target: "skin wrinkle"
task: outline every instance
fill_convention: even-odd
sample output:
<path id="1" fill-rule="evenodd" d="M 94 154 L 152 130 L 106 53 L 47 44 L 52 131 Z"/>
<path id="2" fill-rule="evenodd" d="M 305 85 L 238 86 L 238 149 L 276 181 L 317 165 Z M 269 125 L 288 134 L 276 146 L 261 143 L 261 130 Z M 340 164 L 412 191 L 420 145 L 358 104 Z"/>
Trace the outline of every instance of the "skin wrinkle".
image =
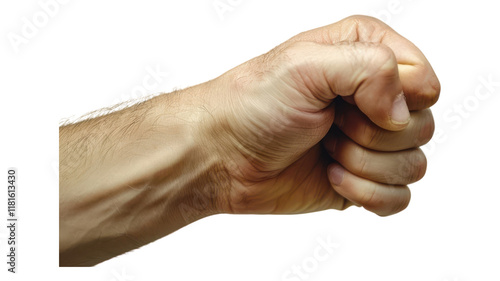
<path id="1" fill-rule="evenodd" d="M 320 155 L 323 155 L 322 156 L 316 165 L 322 167 L 320 176 L 318 177 L 327 179 L 327 170 L 328 162 L 330 162 L 328 155 L 325 150 L 321 145 L 318 149 L 320 150 Z M 318 189 L 316 192 L 315 198 L 321 198 L 327 196 L 328 196 L 327 191 Z M 330 202 L 330 206 L 334 206 L 335 204 L 334 203 L 336 202 Z M 342 209 L 344 205 L 343 201 L 341 205 L 340 203 L 341 209 Z M 326 209 L 329 206 L 325 206 Z"/>
<path id="2" fill-rule="evenodd" d="M 296 179 L 297 185 L 291 189 L 288 195 L 288 199 L 299 191 L 298 187 L 303 185 L 307 180 L 310 176 L 310 174 L 315 170 L 314 168 L 309 170 L 308 171 L 305 176 L 301 177 L 298 181 Z M 307 189 L 303 189 L 302 192 L 305 194 L 301 197 L 306 197 L 309 195 Z M 317 167 L 318 165 L 322 165 L 321 161 L 317 161 L 314 165 L 314 167 Z M 281 213 L 277 211 L 278 207 L 278 203 L 272 213 Z M 282 171 L 278 176 L 277 178 L 279 178 L 287 175 L 283 175 L 284 171 Z M 289 200 L 279 200 L 284 197 L 282 195 L 278 200 L 278 202 L 287 201 Z M 298 210 L 297 213 L 301 213 L 304 211 L 302 210 Z M 293 176 L 299 177 L 299 174 Z M 320 190 L 316 191 L 319 192 L 319 191 Z"/>
<path id="3" fill-rule="evenodd" d="M 256 154 L 248 156 L 252 159 L 265 159 L 269 157 L 274 157 L 270 155 L 265 155 L 261 154 L 262 149 L 253 149 L 249 148 L 251 149 L 245 149 L 245 151 L 255 151 Z M 285 125 L 286 126 L 281 125 L 278 127 L 283 128 L 292 128 L 293 130 L 293 125 L 292 127 Z M 281 148 L 279 149 L 280 151 L 284 149 L 286 148 Z M 261 162 L 259 160 L 255 160 L 259 163 Z M 244 142 L 242 141 L 244 140 L 240 141 L 238 142 Z M 257 122 L 256 124 L 258 124 Z M 253 160 L 252 161 L 253 163 Z"/>
<path id="4" fill-rule="evenodd" d="M 360 162 L 359 174 L 362 175 L 366 175 L 365 170 L 367 163 L 367 150 L 358 148 L 358 151 L 361 151 Z"/>
<path id="5" fill-rule="evenodd" d="M 373 200 L 374 200 L 377 189 L 373 188 L 367 188 L 360 198 L 359 202 L 364 206 L 369 208 L 370 206 L 374 204 Z M 366 192 L 367 191 L 369 192 Z M 376 203 L 375 204 L 376 206 Z"/>
<path id="6" fill-rule="evenodd" d="M 310 169 L 306 174 L 305 176 L 300 179 L 297 183 L 296 187 L 301 186 L 305 183 L 314 169 Z M 294 194 L 298 191 L 297 188 L 292 188 L 290 195 Z M 316 167 L 321 164 L 319 162 L 319 161 L 314 164 L 314 167 Z M 305 196 L 309 195 L 305 192 L 307 192 L 307 189 L 303 189 L 302 193 L 303 192 L 306 193 Z"/>
<path id="7" fill-rule="evenodd" d="M 311 82 L 313 79 L 306 74 L 309 73 L 307 64 L 301 64 L 303 65 L 298 65 L 291 69 L 292 77 L 296 76 L 297 74 L 298 78 L 292 80 L 299 81 L 304 81 L 303 85 L 295 84 L 298 86 L 304 86 L 312 95 L 312 97 L 306 96 L 304 97 L 314 105 L 315 104 L 328 105 L 332 99 L 324 97 L 324 89 L 316 88 L 311 88 Z M 330 83 L 327 83 L 329 89 L 329 93 L 334 94 L 334 93 L 331 89 Z M 329 80 L 323 71 L 324 78 L 325 76 L 325 81 Z M 309 112 L 315 112 L 313 111 L 306 111 Z M 301 110 L 298 107 L 297 110 Z M 305 71 L 303 70 L 305 67 Z M 316 109 L 319 111 L 320 109 Z"/>
<path id="8" fill-rule="evenodd" d="M 363 135 L 366 136 L 368 136 L 367 141 L 366 143 L 367 147 L 374 147 L 375 145 L 375 141 L 377 138 L 380 131 L 378 130 L 373 130 L 370 126 L 366 125 L 364 127 L 364 131 Z"/>

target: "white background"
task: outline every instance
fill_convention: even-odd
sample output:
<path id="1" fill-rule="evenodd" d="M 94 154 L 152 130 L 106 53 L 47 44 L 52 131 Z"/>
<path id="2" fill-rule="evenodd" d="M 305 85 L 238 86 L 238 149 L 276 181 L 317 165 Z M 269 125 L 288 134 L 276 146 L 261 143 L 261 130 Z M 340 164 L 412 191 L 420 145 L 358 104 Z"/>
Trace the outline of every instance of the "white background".
<path id="1" fill-rule="evenodd" d="M 389 0 L 343 1 L 219 1 L 232 4 L 233 8 L 220 16 L 214 6 L 214 0 L 196 1 L 71 1 L 59 5 L 48 17 L 41 4 L 49 0 L 35 1 L 2 1 L 0 5 L 0 88 L 1 135 L 0 178 L 6 179 L 7 168 L 14 165 L 19 171 L 19 275 L 7 274 L 5 262 L 7 229 L 2 221 L 0 232 L 0 280 L 35 280 L 39 277 L 61 280 L 137 281 L 142 280 L 284 280 L 283 275 L 295 265 L 308 267 L 308 280 L 422 280 L 433 281 L 500 280 L 500 186 L 498 182 L 500 150 L 499 146 L 500 68 L 499 15 L 492 1 L 393 1 Z M 353 14 L 375 14 L 417 45 L 429 59 L 442 83 L 441 99 L 433 108 L 437 129 L 435 137 L 426 148 L 429 163 L 426 178 L 412 186 L 412 202 L 406 211 L 391 217 L 381 218 L 356 207 L 343 212 L 331 210 L 313 214 L 289 216 L 238 216 L 220 215 L 201 220 L 149 245 L 91 268 L 58 268 L 58 128 L 61 118 L 74 117 L 136 96 L 150 68 L 170 73 L 159 78 L 156 86 L 143 91 L 149 94 L 169 91 L 206 81 L 241 63 L 266 51 L 297 33 L 334 22 Z M 315 263 L 312 258 L 319 239 L 332 240 L 340 246 L 325 260 Z M 6 192 L 0 192 L 1 220 L 6 216 Z M 27 21 L 37 24 L 28 36 L 21 35 Z M 480 81 L 490 79 L 497 84 L 488 91 Z M 13 36 L 24 36 L 24 41 L 18 45 L 11 43 Z M 0 184 L 6 190 L 6 182 Z"/>

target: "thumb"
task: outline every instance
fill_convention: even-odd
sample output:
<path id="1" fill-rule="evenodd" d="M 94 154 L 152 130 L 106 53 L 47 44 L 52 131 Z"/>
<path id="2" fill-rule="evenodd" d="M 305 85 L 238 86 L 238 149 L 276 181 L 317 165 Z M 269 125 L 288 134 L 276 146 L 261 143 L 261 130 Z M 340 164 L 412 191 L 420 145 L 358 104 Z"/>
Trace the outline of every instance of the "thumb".
<path id="1" fill-rule="evenodd" d="M 403 92 L 398 72 L 398 65 L 394 54 L 391 49 L 382 44 L 354 42 L 343 42 L 331 45 L 326 45 L 309 42 L 298 42 L 293 44 L 297 49 L 292 53 L 298 56 L 293 56 L 296 71 L 300 73 L 300 77 L 309 77 L 302 82 L 314 97 L 323 101 L 330 101 L 339 96 L 352 98 L 360 110 L 377 125 L 385 129 L 395 131 L 402 130 L 408 125 L 410 116 Z M 328 103 L 321 105 L 315 102 L 316 106 L 325 106 L 316 110 L 326 107 Z"/>

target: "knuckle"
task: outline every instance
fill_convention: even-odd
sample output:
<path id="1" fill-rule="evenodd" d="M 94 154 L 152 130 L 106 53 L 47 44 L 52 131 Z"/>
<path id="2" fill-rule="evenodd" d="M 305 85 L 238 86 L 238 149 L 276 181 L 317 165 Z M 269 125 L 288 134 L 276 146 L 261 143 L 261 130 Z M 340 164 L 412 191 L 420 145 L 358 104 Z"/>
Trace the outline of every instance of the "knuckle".
<path id="1" fill-rule="evenodd" d="M 363 148 L 358 146 L 357 149 L 358 161 L 359 165 L 358 163 L 359 170 L 358 171 L 360 176 L 365 175 L 367 168 L 367 163 L 369 162 L 367 153 L 366 149 Z"/>
<path id="2" fill-rule="evenodd" d="M 401 183 L 406 184 L 413 183 L 421 179 L 425 174 L 427 165 L 427 161 L 425 156 L 423 152 L 419 149 L 415 149 L 408 154 L 407 157 L 404 157 L 403 163 L 400 164 L 400 171 Z"/>
<path id="3" fill-rule="evenodd" d="M 366 18 L 368 16 L 358 15 L 353 15 L 346 17 L 343 21 L 347 23 L 356 23 L 356 24 L 360 22 Z"/>
<path id="4" fill-rule="evenodd" d="M 271 69 L 278 68 L 284 70 L 296 69 L 299 67 L 312 64 L 317 58 L 316 54 L 319 52 L 318 45 L 317 43 L 306 41 L 290 41 L 278 46 L 267 53 L 263 56 L 263 60 L 265 64 L 271 67 Z"/>
<path id="5" fill-rule="evenodd" d="M 356 202 L 363 207 L 368 210 L 378 210 L 385 209 L 387 204 L 391 204 L 391 198 L 385 196 L 383 190 L 381 190 L 379 184 L 374 182 L 370 182 L 367 186 L 359 191 L 358 196 Z"/>
<path id="6" fill-rule="evenodd" d="M 338 46 L 348 46 L 348 48 L 343 48 L 345 57 L 352 58 L 348 60 L 358 63 L 361 62 L 367 67 L 363 74 L 372 76 L 373 75 L 384 77 L 392 77 L 397 73 L 398 67 L 396 56 L 390 48 L 380 43 L 372 42 L 358 42 L 354 43 L 350 42 L 343 42 L 335 44 Z"/>
<path id="7" fill-rule="evenodd" d="M 363 192 L 359 195 L 359 199 L 358 202 L 362 205 L 367 208 L 375 208 L 379 206 L 382 202 L 381 201 L 376 194 L 377 193 L 376 188 L 375 186 L 368 188 Z"/>
<path id="8" fill-rule="evenodd" d="M 423 178 L 426 172 L 427 166 L 427 160 L 425 155 L 419 148 L 418 150 L 418 155 L 419 161 L 417 167 L 416 176 L 414 181 L 416 182 L 417 181 Z"/>
<path id="9" fill-rule="evenodd" d="M 364 147 L 372 148 L 376 147 L 379 142 L 380 142 L 381 134 L 381 130 L 377 127 L 374 126 L 370 124 L 366 124 L 365 123 L 363 132 L 360 140 L 362 141 L 361 145 L 366 146 Z"/>
<path id="10" fill-rule="evenodd" d="M 431 139 L 434 133 L 435 129 L 435 125 L 432 113 L 429 109 L 427 109 L 423 111 L 423 117 L 425 121 L 422 124 L 419 129 L 419 131 L 417 139 L 417 144 L 418 146 L 423 145 L 429 142 Z"/>
<path id="11" fill-rule="evenodd" d="M 405 186 L 400 188 L 406 188 L 408 191 L 395 202 L 394 203 L 390 211 L 390 214 L 395 214 L 402 211 L 407 208 L 411 200 L 411 194 L 409 191 L 408 187 Z"/>
<path id="12" fill-rule="evenodd" d="M 372 47 L 374 53 L 371 57 L 374 66 L 379 66 L 378 71 L 380 71 L 380 75 L 388 76 L 389 75 L 394 75 L 397 70 L 398 66 L 396 57 L 392 50 L 388 47 L 381 44 L 377 44 Z"/>
<path id="13" fill-rule="evenodd" d="M 349 25 L 359 26 L 362 25 L 375 25 L 380 23 L 382 22 L 378 19 L 374 17 L 365 15 L 352 15 L 348 17 L 347 17 L 343 20 L 344 24 Z"/>
<path id="14" fill-rule="evenodd" d="M 438 100 L 440 95 L 441 89 L 441 85 L 437 77 L 434 77 L 436 78 L 430 80 L 429 82 L 431 90 L 428 92 L 431 92 L 427 95 L 430 96 L 430 105 L 434 105 Z"/>
<path id="15" fill-rule="evenodd" d="M 299 59 L 303 57 L 307 54 L 310 53 L 309 50 L 311 47 L 316 46 L 316 43 L 307 41 L 291 41 L 293 42 L 288 42 L 285 44 L 281 45 L 271 51 L 275 50 L 274 51 L 274 52 L 285 56 L 288 58 Z"/>

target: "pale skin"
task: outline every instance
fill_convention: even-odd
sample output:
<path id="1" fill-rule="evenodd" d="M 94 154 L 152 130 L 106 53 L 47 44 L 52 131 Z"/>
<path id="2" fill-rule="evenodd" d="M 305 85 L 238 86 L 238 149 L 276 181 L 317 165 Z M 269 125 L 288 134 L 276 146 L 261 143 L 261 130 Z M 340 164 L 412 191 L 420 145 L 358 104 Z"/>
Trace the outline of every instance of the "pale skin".
<path id="1" fill-rule="evenodd" d="M 265 54 L 246 62 L 215 79 L 184 90 L 162 95 L 120 111 L 60 128 L 60 266 L 87 266 L 96 264 L 151 242 L 199 219 L 215 214 L 296 214 L 331 209 L 343 210 L 352 205 L 360 206 L 381 216 L 394 214 L 406 208 L 411 197 L 408 185 L 422 178 L 426 169 L 426 158 L 418 147 L 430 140 L 434 129 L 432 114 L 428 108 L 438 100 L 440 84 L 431 66 L 419 49 L 382 22 L 369 17 L 353 16 L 328 26 L 301 33 Z"/>

